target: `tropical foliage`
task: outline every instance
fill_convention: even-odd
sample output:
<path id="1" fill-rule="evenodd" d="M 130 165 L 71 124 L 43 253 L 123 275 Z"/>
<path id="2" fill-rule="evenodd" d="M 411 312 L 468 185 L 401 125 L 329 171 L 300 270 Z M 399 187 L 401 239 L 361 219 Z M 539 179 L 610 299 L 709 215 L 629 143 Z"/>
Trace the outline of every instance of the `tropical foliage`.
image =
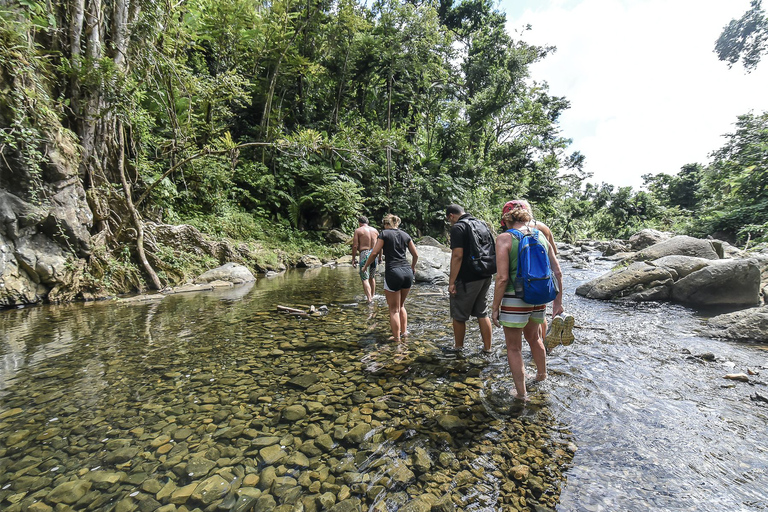
<path id="1" fill-rule="evenodd" d="M 144 0 L 16 0 L 0 5 L 0 145 L 4 162 L 27 169 L 29 197 L 34 196 L 42 162 L 53 141 L 73 140 L 81 179 L 96 217 L 94 231 L 108 244 L 135 243 L 139 261 L 147 261 L 142 252 L 142 219 L 192 223 L 212 234 L 246 240 L 295 239 L 297 234 L 331 226 L 351 229 L 359 212 L 375 219 L 395 211 L 412 234 L 444 235 L 444 206 L 456 201 L 477 215 L 493 221 L 501 204 L 513 197 L 527 197 L 562 239 L 627 236 L 641 227 L 674 227 L 700 233 L 722 231 L 739 239 L 765 236 L 765 116 L 742 116 L 728 144 L 716 153 L 710 166 L 690 165 L 675 176 L 647 176 L 648 191 L 585 183 L 584 156 L 568 152 L 569 140 L 560 133 L 558 119 L 569 103 L 531 75 L 531 67 L 555 49 L 526 43 L 525 32 L 513 35 L 506 28 L 506 17 L 488 0 L 375 0 L 367 3 L 354 0 L 189 0 L 181 2 L 151 2 Z M 147 263 L 145 270 L 158 288 L 162 284 Z M 724 211 L 723 201 L 737 201 Z M 690 211 L 702 213 L 691 222 Z"/>

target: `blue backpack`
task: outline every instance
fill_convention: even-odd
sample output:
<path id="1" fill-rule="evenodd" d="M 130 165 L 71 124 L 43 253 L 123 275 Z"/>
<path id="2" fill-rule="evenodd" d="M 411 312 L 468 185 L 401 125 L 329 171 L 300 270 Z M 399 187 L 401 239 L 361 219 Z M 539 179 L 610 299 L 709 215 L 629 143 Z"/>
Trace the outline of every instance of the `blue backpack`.
<path id="1" fill-rule="evenodd" d="M 546 247 L 539 242 L 540 231 L 532 228 L 530 233 L 525 234 L 514 228 L 507 231 L 519 241 L 517 271 L 515 282 L 515 297 L 523 299 L 527 304 L 538 305 L 545 304 L 554 300 L 559 292 L 552 272 Z"/>

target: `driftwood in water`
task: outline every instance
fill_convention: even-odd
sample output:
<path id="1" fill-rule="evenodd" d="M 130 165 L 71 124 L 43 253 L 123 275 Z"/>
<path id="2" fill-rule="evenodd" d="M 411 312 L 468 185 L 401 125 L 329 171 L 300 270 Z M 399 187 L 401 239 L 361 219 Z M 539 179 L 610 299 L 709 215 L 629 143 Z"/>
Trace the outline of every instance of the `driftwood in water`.
<path id="1" fill-rule="evenodd" d="M 290 314 L 305 316 L 308 316 L 308 313 L 305 311 L 300 309 L 284 306 L 278 305 L 277 308 L 278 311 Z"/>

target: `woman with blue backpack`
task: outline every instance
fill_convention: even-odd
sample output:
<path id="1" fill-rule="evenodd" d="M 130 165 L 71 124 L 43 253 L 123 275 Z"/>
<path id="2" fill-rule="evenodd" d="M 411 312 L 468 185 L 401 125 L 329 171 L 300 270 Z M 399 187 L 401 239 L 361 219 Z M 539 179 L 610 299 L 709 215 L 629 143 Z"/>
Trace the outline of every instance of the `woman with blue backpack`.
<path id="1" fill-rule="evenodd" d="M 515 398 L 525 399 L 527 395 L 524 364 L 522 354 L 523 335 L 529 343 L 533 359 L 537 367 L 536 381 L 546 380 L 546 351 L 541 335 L 540 325 L 544 323 L 547 303 L 554 301 L 553 310 L 562 310 L 562 277 L 553 246 L 539 230 L 530 226 L 531 212 L 520 202 L 509 202 L 504 207 L 502 221 L 506 230 L 496 237 L 496 255 L 497 271 L 492 310 L 492 320 L 495 326 L 503 326 L 507 350 L 508 362 L 516 388 Z"/>

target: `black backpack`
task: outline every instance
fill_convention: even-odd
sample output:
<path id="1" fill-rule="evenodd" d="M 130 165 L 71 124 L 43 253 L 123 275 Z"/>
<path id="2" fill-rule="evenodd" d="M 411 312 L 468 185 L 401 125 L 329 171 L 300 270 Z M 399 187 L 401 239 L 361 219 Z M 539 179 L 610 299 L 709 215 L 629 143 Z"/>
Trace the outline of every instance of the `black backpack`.
<path id="1" fill-rule="evenodd" d="M 471 216 L 460 220 L 466 224 L 469 242 L 469 254 L 471 267 L 476 274 L 485 277 L 491 277 L 497 272 L 495 249 L 495 242 L 489 229 L 485 223 Z"/>

